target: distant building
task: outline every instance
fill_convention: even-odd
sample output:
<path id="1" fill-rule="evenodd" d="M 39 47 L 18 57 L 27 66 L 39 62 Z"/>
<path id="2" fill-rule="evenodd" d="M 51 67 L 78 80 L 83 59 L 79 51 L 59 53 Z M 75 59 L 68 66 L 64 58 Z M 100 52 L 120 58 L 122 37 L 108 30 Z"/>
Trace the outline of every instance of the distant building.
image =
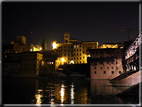
<path id="1" fill-rule="evenodd" d="M 22 53 L 6 54 L 6 56 L 4 60 L 3 59 L 4 66 L 3 70 L 4 68 L 6 72 L 3 73 L 8 73 L 8 75 L 13 76 L 11 75 L 15 75 L 19 77 L 37 77 L 39 75 L 40 69 L 41 61 L 43 57 L 43 55 L 39 53 L 35 52 L 24 52 L 26 53 Z"/>
<path id="2" fill-rule="evenodd" d="M 5 48 L 3 53 L 5 54 L 8 53 L 19 53 L 26 52 L 39 51 L 43 48 L 39 47 L 39 45 L 29 44 L 26 43 L 26 37 L 24 36 L 17 36 L 17 40 L 14 44 L 14 41 L 10 41 L 9 43 Z"/>
<path id="3" fill-rule="evenodd" d="M 118 48 L 104 48 L 100 49 L 91 49 L 89 50 L 90 54 L 90 58 L 88 58 L 88 62 L 90 65 L 90 75 L 91 79 L 113 79 L 113 78 L 118 76 L 119 75 L 123 72 L 122 59 L 122 49 Z"/>
<path id="4" fill-rule="evenodd" d="M 87 41 L 79 43 L 76 43 L 79 41 L 76 39 L 70 38 L 70 34 L 69 33 L 65 33 L 64 36 L 64 43 L 57 43 L 57 41 L 53 41 L 53 50 L 55 50 L 55 52 L 60 56 L 60 60 L 62 60 L 57 62 L 61 62 L 59 63 L 63 65 L 64 64 L 78 64 L 87 63 L 87 57 L 91 56 L 90 55 L 89 52 L 86 52 L 87 49 L 97 49 L 98 47 L 98 42 L 91 41 Z"/>
<path id="5" fill-rule="evenodd" d="M 99 45 L 99 49 L 106 48 L 123 48 L 123 44 L 121 43 L 106 43 L 102 44 L 100 47 Z"/>

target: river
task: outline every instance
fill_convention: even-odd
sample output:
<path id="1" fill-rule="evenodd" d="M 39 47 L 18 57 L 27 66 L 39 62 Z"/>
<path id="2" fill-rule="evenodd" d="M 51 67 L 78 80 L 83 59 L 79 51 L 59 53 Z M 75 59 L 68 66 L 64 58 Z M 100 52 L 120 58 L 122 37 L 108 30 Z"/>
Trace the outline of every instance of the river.
<path id="1" fill-rule="evenodd" d="M 109 83 L 109 80 L 95 80 L 75 79 L 37 79 L 17 78 L 8 78 L 4 77 L 2 80 L 2 100 L 3 104 L 138 104 L 140 99 L 136 98 L 121 98 L 114 96 L 117 94 L 130 87 L 113 87 L 111 83 Z"/>

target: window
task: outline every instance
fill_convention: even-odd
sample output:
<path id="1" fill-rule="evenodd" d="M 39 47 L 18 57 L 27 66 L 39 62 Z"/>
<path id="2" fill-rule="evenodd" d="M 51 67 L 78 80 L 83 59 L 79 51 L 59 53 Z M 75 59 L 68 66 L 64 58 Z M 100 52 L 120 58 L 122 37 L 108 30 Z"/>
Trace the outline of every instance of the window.
<path id="1" fill-rule="evenodd" d="M 112 68 L 113 70 L 113 67 Z"/>
<path id="2" fill-rule="evenodd" d="M 118 69 L 118 67 L 115 68 Z"/>
<path id="3" fill-rule="evenodd" d="M 96 71 L 96 66 L 94 68 Z"/>
<path id="4" fill-rule="evenodd" d="M 106 68 L 109 69 L 109 67 Z"/>
<path id="5" fill-rule="evenodd" d="M 116 58 L 117 60 L 117 55 Z"/>
<path id="6" fill-rule="evenodd" d="M 116 63 L 117 64 L 118 64 L 117 60 Z"/>
<path id="7" fill-rule="evenodd" d="M 66 54 L 63 55 L 66 56 Z"/>
<path id="8" fill-rule="evenodd" d="M 70 56 L 70 54 L 67 55 Z"/>
<path id="9" fill-rule="evenodd" d="M 81 61 L 80 62 L 81 64 Z"/>
<path id="10" fill-rule="evenodd" d="M 80 58 L 81 60 L 81 57 Z"/>
<path id="11" fill-rule="evenodd" d="M 104 74 L 106 74 L 106 71 L 104 71 Z"/>
<path id="12" fill-rule="evenodd" d="M 80 50 L 81 52 L 81 49 Z"/>
<path id="13" fill-rule="evenodd" d="M 119 74 L 121 74 L 121 71 L 119 71 Z"/>
<path id="14" fill-rule="evenodd" d="M 102 70 L 102 67 L 101 68 Z"/>
<path id="15" fill-rule="evenodd" d="M 112 74 L 114 74 L 114 71 L 112 71 Z"/>
<path id="16" fill-rule="evenodd" d="M 94 70 L 94 74 L 97 74 L 96 70 L 95 72 Z"/>
<path id="17" fill-rule="evenodd" d="M 75 57 L 74 60 L 76 59 Z"/>

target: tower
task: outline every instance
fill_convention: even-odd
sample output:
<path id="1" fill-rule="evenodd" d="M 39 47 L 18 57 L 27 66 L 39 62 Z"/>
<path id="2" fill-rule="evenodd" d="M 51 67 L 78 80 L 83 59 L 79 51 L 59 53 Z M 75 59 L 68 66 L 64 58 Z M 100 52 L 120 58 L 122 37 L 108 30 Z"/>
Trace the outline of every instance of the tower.
<path id="1" fill-rule="evenodd" d="M 69 32 L 65 32 L 64 35 L 64 43 L 69 43 L 70 37 L 70 33 Z"/>
<path id="2" fill-rule="evenodd" d="M 26 44 L 26 37 L 21 35 L 22 36 L 17 36 L 17 42 L 21 43 Z"/>

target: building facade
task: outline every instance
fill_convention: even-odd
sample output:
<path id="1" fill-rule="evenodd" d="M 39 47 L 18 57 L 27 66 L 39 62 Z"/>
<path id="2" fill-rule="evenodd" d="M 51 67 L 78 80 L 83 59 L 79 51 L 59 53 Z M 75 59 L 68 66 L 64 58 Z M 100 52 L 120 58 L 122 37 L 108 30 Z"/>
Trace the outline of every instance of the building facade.
<path id="1" fill-rule="evenodd" d="M 41 62 L 43 55 L 39 53 L 35 52 L 24 52 L 26 53 L 21 53 L 7 54 L 5 60 L 4 58 L 4 63 L 7 65 L 5 66 L 7 69 L 7 73 L 10 75 L 15 75 L 19 77 L 37 77 L 39 75 Z"/>
<path id="2" fill-rule="evenodd" d="M 87 42 L 88 41 L 85 42 L 77 43 L 78 40 L 76 39 L 70 38 L 70 34 L 69 33 L 65 33 L 64 36 L 64 43 L 57 43 L 57 41 L 53 41 L 53 50 L 55 50 L 55 52 L 62 58 L 60 58 L 62 62 L 60 63 L 63 64 L 78 64 L 87 63 L 87 57 L 91 56 L 90 55 L 88 51 L 87 53 L 87 49 L 97 49 L 98 47 L 98 42 L 89 41 Z"/>
<path id="3" fill-rule="evenodd" d="M 4 51 L 4 54 L 9 53 L 17 53 L 28 52 L 37 51 L 41 51 L 42 49 L 39 45 L 29 44 L 26 43 L 26 37 L 24 36 L 17 36 L 17 40 L 14 44 L 14 41 L 10 41 L 8 45 L 7 44 L 7 47 Z M 13 48 L 9 48 L 8 46 L 11 46 Z"/>
<path id="4" fill-rule="evenodd" d="M 122 59 L 122 49 L 118 48 L 105 48 L 103 49 L 91 49 L 89 50 L 90 54 L 90 58 L 88 58 L 88 62 L 90 65 L 90 75 L 91 79 L 112 79 L 116 77 L 122 73 L 123 72 Z"/>

